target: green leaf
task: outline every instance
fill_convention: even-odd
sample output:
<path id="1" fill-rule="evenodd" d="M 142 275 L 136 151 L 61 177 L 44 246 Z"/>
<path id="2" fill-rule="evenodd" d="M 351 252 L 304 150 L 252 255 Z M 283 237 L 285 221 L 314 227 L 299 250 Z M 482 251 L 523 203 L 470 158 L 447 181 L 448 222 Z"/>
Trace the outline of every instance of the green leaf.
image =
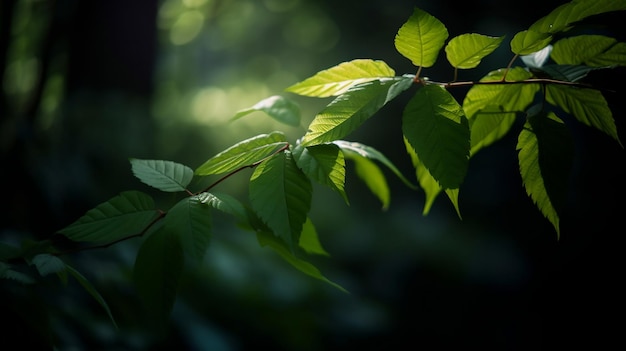
<path id="1" fill-rule="evenodd" d="M 419 89 L 415 95 L 408 103 L 403 111 L 402 128 L 403 134 L 415 151 L 424 165 L 444 189 L 457 189 L 463 181 L 468 167 L 470 144 L 470 134 L 468 121 L 461 107 L 448 91 L 437 85 L 425 85 Z"/>
<path id="2" fill-rule="evenodd" d="M 196 196 L 200 202 L 208 205 L 227 214 L 233 215 L 236 218 L 240 220 L 247 220 L 247 212 L 243 204 L 239 200 L 232 196 L 227 194 L 217 192 L 213 193 L 204 192 Z"/>
<path id="3" fill-rule="evenodd" d="M 187 186 L 191 181 L 193 177 L 193 170 L 184 165 L 170 161 L 158 160 L 148 160 L 131 158 L 130 161 L 133 174 L 144 183 L 150 186 L 165 192 L 172 192 L 185 191 Z"/>
<path id="4" fill-rule="evenodd" d="M 327 278 L 312 264 L 293 255 L 292 251 L 278 238 L 270 234 L 263 232 L 258 232 L 257 237 L 260 245 L 270 247 L 295 268 L 304 273 L 314 278 L 325 282 L 338 289 L 343 292 L 349 292 L 338 284 L 331 281 Z"/>
<path id="5" fill-rule="evenodd" d="M 357 175 L 365 184 L 374 195 L 381 201 L 383 210 L 387 210 L 390 203 L 390 191 L 385 177 L 378 165 L 369 159 L 360 155 L 360 154 L 352 152 L 345 152 L 347 159 L 351 159 L 355 164 L 355 170 Z"/>
<path id="6" fill-rule="evenodd" d="M 344 188 L 345 182 L 345 161 L 343 153 L 341 153 L 338 146 L 333 144 L 321 144 L 316 146 L 306 147 L 299 145 L 294 148 L 293 153 L 298 167 L 309 177 L 339 193 L 347 204 L 350 204 Z"/>
<path id="7" fill-rule="evenodd" d="M 529 29 L 541 33 L 554 34 L 568 29 L 577 22 L 582 20 L 587 17 L 594 15 L 615 11 L 626 10 L 626 1 L 622 0 L 575 0 L 558 7 L 544 17 L 533 23 Z"/>
<path id="8" fill-rule="evenodd" d="M 409 77 L 397 77 L 388 79 L 371 81 L 351 87 L 347 92 L 339 96 L 317 115 L 309 126 L 309 130 L 302 139 L 301 144 L 306 147 L 341 139 L 356 129 L 387 103 L 412 85 L 413 79 Z"/>
<path id="9" fill-rule="evenodd" d="M 280 132 L 273 132 L 269 134 L 262 134 L 242 141 L 219 153 L 205 162 L 195 170 L 195 174 L 203 176 L 225 173 L 233 171 L 239 168 L 253 165 L 274 154 L 287 145 L 286 136 Z"/>
<path id="10" fill-rule="evenodd" d="M 510 112 L 503 112 L 501 106 L 487 106 L 477 113 L 469 120 L 470 126 L 470 130 L 471 146 L 470 155 L 474 155 L 480 150 L 490 145 L 504 137 L 508 133 L 515 122 L 517 114 Z"/>
<path id="11" fill-rule="evenodd" d="M 492 53 L 502 42 L 505 36 L 497 37 L 493 37 L 475 33 L 465 34 L 452 38 L 448 43 L 445 48 L 446 55 L 448 60 L 453 67 L 461 69 L 469 69 L 477 67 L 483 58 Z"/>
<path id="12" fill-rule="evenodd" d="M 617 132 L 617 128 L 610 109 L 601 92 L 597 90 L 557 85 L 552 84 L 546 87 L 546 100 L 551 104 L 559 107 L 568 113 L 574 115 L 577 120 L 585 124 L 601 131 L 613 138 L 621 145 L 622 145 Z"/>
<path id="13" fill-rule="evenodd" d="M 564 125 L 553 112 L 531 116 L 518 137 L 517 147 L 521 177 L 527 193 L 542 213 L 553 224 L 558 236 L 560 232 L 558 208 L 562 206 L 566 192 L 565 183 L 569 169 L 568 163 L 572 159 L 571 152 L 571 141 Z M 554 167 L 558 165 L 566 167 Z"/>
<path id="14" fill-rule="evenodd" d="M 259 102 L 252 107 L 238 111 L 231 119 L 235 120 L 257 111 L 260 111 L 265 113 L 274 119 L 284 124 L 296 127 L 300 125 L 301 117 L 300 107 L 297 103 L 282 96 L 274 95 Z"/>
<path id="15" fill-rule="evenodd" d="M 164 225 L 167 230 L 178 233 L 182 244 L 183 250 L 193 258 L 197 263 L 201 262 L 208 247 L 210 242 L 212 225 L 210 207 L 202 201 L 207 197 L 201 194 L 183 199 L 170 209 L 165 218 Z"/>
<path id="16" fill-rule="evenodd" d="M 65 263 L 59 258 L 50 254 L 40 254 L 33 257 L 32 262 L 36 267 L 40 275 L 43 276 L 50 274 L 62 272 L 65 270 Z"/>
<path id="17" fill-rule="evenodd" d="M 550 34 L 539 32 L 531 30 L 523 30 L 525 31 L 518 32 L 513 38 L 510 44 L 512 52 L 518 55 L 529 55 L 543 49 L 550 44 L 553 38 Z"/>
<path id="18" fill-rule="evenodd" d="M 290 151 L 286 149 L 284 153 L 277 154 L 257 166 L 251 177 L 249 185 L 249 195 L 252 208 L 277 236 L 283 239 L 293 250 L 299 241 L 301 231 L 311 205 L 312 193 L 312 186 L 310 181 L 297 166 Z"/>
<path id="19" fill-rule="evenodd" d="M 304 223 L 301 236 L 300 235 L 299 245 L 306 253 L 327 256 L 331 256 L 323 247 L 320 241 L 315 227 L 310 218 L 307 218 L 306 222 Z"/>
<path id="20" fill-rule="evenodd" d="M 90 282 L 76 270 L 72 267 L 66 264 L 65 266 L 65 270 L 72 275 L 91 296 L 103 307 L 116 329 L 119 329 L 117 324 L 109 307 L 105 300 Z"/>
<path id="21" fill-rule="evenodd" d="M 36 280 L 29 275 L 22 272 L 11 269 L 11 266 L 3 262 L 0 262 L 0 279 L 6 279 L 18 282 L 22 284 L 35 284 Z"/>
<path id="22" fill-rule="evenodd" d="M 540 71 L 554 79 L 564 81 L 572 82 L 576 82 L 587 76 L 589 72 L 600 69 L 602 68 L 597 67 L 591 67 L 583 65 L 556 65 L 546 65 L 537 70 Z"/>
<path id="23" fill-rule="evenodd" d="M 622 66 L 626 66 L 626 43 L 616 41 L 616 39 L 600 35 L 580 35 L 561 39 L 555 43 L 551 56 L 556 63 L 563 65 L 585 65 L 595 67 Z"/>
<path id="24" fill-rule="evenodd" d="M 145 239 L 137 254 L 133 274 L 133 280 L 142 303 L 155 325 L 163 328 L 168 320 L 176 298 L 179 283 L 183 268 L 184 259 L 181 241 L 177 233 L 162 226 Z"/>
<path id="25" fill-rule="evenodd" d="M 154 203 L 151 197 L 143 193 L 136 191 L 126 191 L 90 210 L 76 221 L 58 232 L 70 239 L 76 241 L 99 243 L 101 244 L 113 242 L 128 236 L 139 234 L 143 231 L 159 216 L 159 212 L 154 208 Z"/>
<path id="26" fill-rule="evenodd" d="M 388 66 L 385 62 L 377 60 L 363 59 L 357 59 L 348 62 L 344 62 L 338 65 L 319 72 L 313 76 L 291 86 L 284 90 L 304 96 L 317 97 L 325 97 L 341 95 L 354 85 L 374 80 L 379 80 L 383 78 L 390 78 L 395 76 L 395 71 Z"/>
<path id="27" fill-rule="evenodd" d="M 395 174 L 405 185 L 414 190 L 418 189 L 418 186 L 409 181 L 400 171 L 384 154 L 372 147 L 356 142 L 352 142 L 341 140 L 335 140 L 333 143 L 340 147 L 341 150 L 346 154 L 355 153 L 363 157 L 380 162 Z"/>
<path id="28" fill-rule="evenodd" d="M 434 17 L 426 12 L 416 7 L 407 22 L 402 25 L 395 37 L 395 46 L 399 53 L 410 60 L 415 66 L 427 68 L 433 66 L 449 34 L 444 24 Z"/>

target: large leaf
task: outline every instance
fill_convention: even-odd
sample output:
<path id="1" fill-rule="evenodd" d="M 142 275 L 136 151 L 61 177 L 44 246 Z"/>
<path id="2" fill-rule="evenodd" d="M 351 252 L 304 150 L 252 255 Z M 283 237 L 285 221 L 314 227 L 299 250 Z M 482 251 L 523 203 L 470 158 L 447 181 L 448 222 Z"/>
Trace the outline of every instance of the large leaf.
<path id="1" fill-rule="evenodd" d="M 615 11 L 626 10 L 626 0 L 574 0 L 556 8 L 547 15 L 531 25 L 529 29 L 541 33 L 545 33 L 554 34 L 568 29 L 577 22 L 582 20 L 590 16 Z"/>
<path id="2" fill-rule="evenodd" d="M 257 238 L 261 246 L 268 246 L 271 248 L 295 268 L 304 273 L 316 279 L 318 279 L 327 283 L 343 292 L 348 292 L 347 290 L 338 284 L 331 281 L 322 274 L 319 269 L 309 262 L 301 259 L 295 256 L 288 246 L 287 246 L 278 238 L 265 232 L 257 232 Z"/>
<path id="3" fill-rule="evenodd" d="M 201 262 L 209 244 L 211 236 L 211 227 L 212 225 L 210 207 L 203 201 L 207 198 L 204 194 L 187 197 L 172 207 L 165 218 L 164 225 L 167 230 L 178 233 L 182 243 L 183 250 L 199 263 Z"/>
<path id="4" fill-rule="evenodd" d="M 343 94 L 351 87 L 358 84 L 373 80 L 378 80 L 384 78 L 390 78 L 395 76 L 395 71 L 382 61 L 366 59 L 357 59 L 348 62 L 344 62 L 338 65 L 319 72 L 313 76 L 295 84 L 285 89 L 286 91 L 306 96 L 317 97 L 322 97 L 337 96 Z"/>
<path id="5" fill-rule="evenodd" d="M 470 133 L 467 119 L 461 107 L 448 91 L 437 85 L 426 85 L 421 87 L 405 107 L 402 119 L 402 132 L 419 157 L 419 159 L 444 189 L 457 189 L 464 179 L 468 166 L 470 146 Z"/>
<path id="6" fill-rule="evenodd" d="M 622 145 L 617 132 L 617 128 L 610 109 L 601 92 L 597 90 L 557 85 L 550 85 L 546 87 L 546 99 L 549 103 L 559 107 L 565 111 L 575 116 L 577 120 L 587 125 L 595 128 L 605 133 L 614 139 L 621 145 Z"/>
<path id="7" fill-rule="evenodd" d="M 310 178 L 315 180 L 321 184 L 327 186 L 340 194 L 346 203 L 349 203 L 344 187 L 345 183 L 345 161 L 344 156 L 337 145 L 331 144 L 322 144 L 309 147 L 296 146 L 293 151 L 296 162 L 300 169 Z"/>
<path id="8" fill-rule="evenodd" d="M 184 260 L 182 245 L 179 235 L 174 231 L 163 227 L 150 235 L 142 244 L 136 257 L 133 274 L 133 279 L 139 296 L 152 322 L 158 327 L 162 327 L 167 323 L 176 298 L 179 283 L 183 268 Z"/>
<path id="9" fill-rule="evenodd" d="M 547 114 L 543 113 L 533 117 L 525 125 L 518 138 L 517 146 L 521 178 L 527 193 L 542 213 L 553 224 L 558 236 L 560 232 L 558 208 L 562 205 L 565 191 L 564 179 L 567 179 L 567 174 L 569 167 L 564 160 L 571 160 L 571 143 L 564 125 L 553 112 Z M 555 165 L 565 165 L 565 167 L 555 167 Z"/>
<path id="10" fill-rule="evenodd" d="M 300 107 L 297 103 L 284 97 L 277 95 L 264 99 L 253 106 L 239 111 L 233 116 L 233 121 L 256 111 L 260 111 L 265 113 L 274 119 L 282 123 L 292 126 L 299 126 L 301 119 Z"/>
<path id="11" fill-rule="evenodd" d="M 312 186 L 310 181 L 297 166 L 290 151 L 286 150 L 285 152 L 275 155 L 257 166 L 251 177 L 249 185 L 249 197 L 252 208 L 277 236 L 284 240 L 293 250 L 297 246 L 304 222 L 310 209 L 312 196 Z"/>
<path id="12" fill-rule="evenodd" d="M 105 311 L 112 322 L 116 329 L 118 329 L 118 326 L 108 305 L 102 296 L 88 280 L 76 270 L 72 267 L 66 264 L 64 269 L 73 276 L 81 285 L 100 305 Z"/>
<path id="13" fill-rule="evenodd" d="M 461 69 L 470 69 L 478 66 L 483 58 L 493 52 L 502 42 L 505 37 L 493 37 L 475 33 L 465 34 L 452 38 L 448 43 L 445 48 L 446 55 L 448 60 L 453 67 Z"/>
<path id="14" fill-rule="evenodd" d="M 382 153 L 373 147 L 356 142 L 352 142 L 341 140 L 335 140 L 333 143 L 339 146 L 345 154 L 355 153 L 363 157 L 380 162 L 390 170 L 407 186 L 412 189 L 418 189 L 418 187 L 406 178 L 394 164 Z"/>
<path id="15" fill-rule="evenodd" d="M 148 160 L 131 158 L 130 161 L 133 174 L 144 183 L 165 192 L 171 192 L 184 191 L 193 178 L 193 170 L 184 165 L 170 161 L 158 160 Z"/>
<path id="16" fill-rule="evenodd" d="M 138 234 L 147 228 L 150 223 L 158 217 L 159 213 L 154 207 L 154 203 L 151 197 L 143 193 L 136 191 L 126 191 L 93 209 L 89 210 L 86 214 L 70 225 L 59 231 L 59 233 L 74 241 L 81 241 L 97 243 L 110 243 L 128 236 Z"/>
<path id="17" fill-rule="evenodd" d="M 447 29 L 444 24 L 434 17 L 426 12 L 416 7 L 407 22 L 402 25 L 395 37 L 395 46 L 399 53 L 410 60 L 415 66 L 422 67 L 430 67 L 434 65 L 441 49 L 449 35 Z"/>
<path id="18" fill-rule="evenodd" d="M 339 96 L 317 115 L 309 126 L 309 131 L 303 136 L 301 144 L 305 147 L 341 139 L 356 129 L 379 110 L 383 106 L 412 85 L 413 80 L 409 77 L 397 77 L 367 82 L 352 87 L 345 93 Z"/>
<path id="19" fill-rule="evenodd" d="M 559 40 L 554 45 L 551 57 L 556 63 L 563 65 L 579 65 L 583 64 L 594 67 L 621 66 L 626 66 L 626 43 L 620 42 L 613 38 L 600 35 L 581 35 L 570 37 Z"/>
<path id="20" fill-rule="evenodd" d="M 219 153 L 205 162 L 195 170 L 195 174 L 204 176 L 229 172 L 246 166 L 250 166 L 274 154 L 287 145 L 286 136 L 280 132 L 273 132 L 269 134 L 262 134 L 242 141 L 234 145 Z"/>

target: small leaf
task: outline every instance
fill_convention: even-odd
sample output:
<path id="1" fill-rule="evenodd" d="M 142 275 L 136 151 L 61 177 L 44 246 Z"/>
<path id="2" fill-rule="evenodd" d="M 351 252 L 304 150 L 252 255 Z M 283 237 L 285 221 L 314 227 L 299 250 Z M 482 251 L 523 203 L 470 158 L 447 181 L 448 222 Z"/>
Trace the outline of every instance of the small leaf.
<path id="1" fill-rule="evenodd" d="M 65 268 L 81 285 L 99 304 L 103 307 L 116 329 L 119 329 L 117 324 L 108 305 L 104 299 L 91 283 L 83 276 L 76 270 L 72 267 L 66 264 Z"/>
<path id="2" fill-rule="evenodd" d="M 408 102 L 403 113 L 402 126 L 403 134 L 415 151 L 424 165 L 444 189 L 457 189 L 464 179 L 468 166 L 470 146 L 470 134 L 468 121 L 461 107 L 448 91 L 436 85 L 425 85 L 419 89 L 413 98 Z"/>
<path id="3" fill-rule="evenodd" d="M 409 77 L 398 77 L 378 81 L 377 80 L 364 83 L 351 87 L 347 92 L 338 97 L 316 116 L 309 126 L 309 130 L 302 139 L 301 144 L 305 146 L 311 146 L 328 142 L 343 138 L 356 129 L 387 103 L 412 85 L 413 80 Z"/>
<path id="4" fill-rule="evenodd" d="M 177 233 L 182 243 L 183 250 L 189 254 L 197 263 L 201 262 L 208 247 L 210 242 L 212 225 L 210 208 L 207 204 L 202 202 L 203 196 L 198 195 L 185 198 L 172 207 L 165 218 L 164 225 L 166 229 Z"/>
<path id="5" fill-rule="evenodd" d="M 157 218 L 159 214 L 155 208 L 152 198 L 145 194 L 137 191 L 126 191 L 93 209 L 89 210 L 86 214 L 70 225 L 59 231 L 59 233 L 64 235 L 71 240 L 78 241 L 98 243 L 107 243 L 116 241 L 125 237 L 138 234 L 147 228 L 149 224 Z"/>
<path id="6" fill-rule="evenodd" d="M 410 60 L 415 66 L 427 68 L 433 66 L 449 34 L 445 25 L 433 16 L 422 10 L 416 7 L 407 22 L 402 25 L 395 37 L 395 46 L 399 53 Z"/>
<path id="7" fill-rule="evenodd" d="M 32 262 L 36 267 L 38 271 L 41 276 L 45 276 L 49 274 L 58 273 L 65 270 L 65 263 L 59 258 L 55 256 L 48 254 L 40 254 L 33 257 Z"/>
<path id="8" fill-rule="evenodd" d="M 550 34 L 538 32 L 531 30 L 525 30 L 516 34 L 513 38 L 510 44 L 512 52 L 520 56 L 525 55 L 529 55 L 539 51 L 543 49 L 550 44 L 553 38 Z"/>
<path id="9" fill-rule="evenodd" d="M 390 78 L 395 76 L 395 71 L 382 61 L 366 59 L 357 59 L 347 62 L 345 62 L 331 68 L 319 72 L 313 76 L 291 86 L 284 90 L 304 96 L 317 97 L 322 97 L 337 96 L 343 94 L 351 87 L 358 84 L 373 80 L 378 80 L 384 78 Z"/>
<path id="10" fill-rule="evenodd" d="M 345 163 L 344 154 L 340 152 L 339 147 L 333 144 L 322 144 L 309 147 L 304 147 L 299 145 L 294 148 L 293 153 L 298 167 L 309 177 L 339 193 L 347 204 L 349 204 L 348 198 L 344 190 L 345 178 Z"/>
<path id="11" fill-rule="evenodd" d="M 299 245 L 306 253 L 310 254 L 314 254 L 326 256 L 331 256 L 323 247 L 320 241 L 316 229 L 309 217 L 306 222 L 304 223 L 301 236 L 300 235 Z"/>
<path id="12" fill-rule="evenodd" d="M 271 248 L 295 268 L 304 273 L 316 279 L 318 279 L 327 283 L 343 292 L 348 292 L 346 289 L 326 278 L 314 265 L 295 256 L 293 254 L 289 247 L 283 243 L 280 239 L 270 234 L 263 232 L 257 232 L 257 238 L 261 246 L 268 246 Z"/>
<path id="13" fill-rule="evenodd" d="M 193 177 L 193 170 L 186 166 L 171 161 L 157 160 L 147 160 L 130 158 L 133 174 L 144 183 L 165 192 L 170 192 L 185 191 L 187 186 L 191 181 Z"/>
<path id="14" fill-rule="evenodd" d="M 286 136 L 280 132 L 273 132 L 269 134 L 262 134 L 245 140 L 238 143 L 219 153 L 205 162 L 195 170 L 195 174 L 203 176 L 230 172 L 242 167 L 250 166 L 274 154 L 287 145 Z"/>
<path id="15" fill-rule="evenodd" d="M 276 155 L 258 165 L 251 177 L 249 185 L 249 197 L 253 209 L 275 234 L 287 243 L 294 250 L 299 240 L 303 224 L 306 220 L 311 205 L 312 193 L 312 186 L 310 181 L 297 166 L 290 151 L 286 151 Z"/>
<path id="16" fill-rule="evenodd" d="M 448 60 L 453 67 L 461 69 L 469 69 L 477 67 L 483 58 L 492 53 L 503 41 L 504 37 L 493 37 L 475 33 L 465 34 L 452 38 L 448 43 L 445 48 L 446 55 Z"/>
<path id="17" fill-rule="evenodd" d="M 372 193 L 381 201 L 383 210 L 387 210 L 390 203 L 390 191 L 385 177 L 380 168 L 371 160 L 356 153 L 346 153 L 346 158 L 355 161 L 355 170 L 357 175 L 367 186 Z"/>
<path id="18" fill-rule="evenodd" d="M 260 111 L 265 113 L 274 119 L 284 124 L 296 127 L 300 125 L 301 117 L 300 108 L 297 103 L 282 96 L 274 95 L 259 102 L 252 107 L 238 111 L 231 119 L 235 120 L 254 112 Z"/>

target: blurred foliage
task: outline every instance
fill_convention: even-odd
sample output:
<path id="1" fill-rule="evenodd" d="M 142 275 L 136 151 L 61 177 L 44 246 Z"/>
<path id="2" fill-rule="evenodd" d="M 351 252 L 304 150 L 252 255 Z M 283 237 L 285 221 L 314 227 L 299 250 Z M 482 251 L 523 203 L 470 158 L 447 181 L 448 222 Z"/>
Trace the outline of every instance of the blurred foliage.
<path id="1" fill-rule="evenodd" d="M 552 230 L 525 195 L 519 179 L 512 137 L 473 159 L 462 197 L 463 222 L 444 200 L 436 203 L 428 217 L 421 217 L 423 194 L 408 192 L 401 182 L 391 183 L 392 200 L 388 211 L 357 182 L 348 178 L 346 190 L 352 202 L 348 208 L 336 193 L 317 191 L 311 215 L 331 258 L 318 258 L 315 264 L 352 293 L 347 295 L 299 273 L 268 249 L 260 249 L 254 236 L 216 218 L 215 236 L 203 265 L 185 275 L 169 334 L 153 334 L 130 284 L 137 241 L 73 255 L 69 260 L 95 285 L 107 301 L 121 329 L 115 329 L 100 306 L 73 281 L 62 287 L 52 279 L 33 289 L 6 281 L 0 282 L 3 343 L 45 348 L 35 326 L 43 321 L 52 325 L 60 350 L 244 350 L 265 346 L 276 350 L 391 349 L 409 346 L 443 349 L 459 346 L 501 350 L 540 349 L 544 346 L 610 342 L 620 335 L 618 323 L 604 322 L 605 313 L 612 314 L 622 295 L 616 237 L 623 223 L 613 201 L 624 197 L 624 162 L 607 164 L 595 151 L 614 150 L 613 159 L 624 161 L 624 153 L 602 137 L 584 129 L 575 131 L 587 137 L 581 146 L 573 196 L 557 245 Z M 474 32 L 495 36 L 510 35 L 524 28 L 557 4 L 529 0 L 513 8 L 496 1 L 458 2 L 451 1 L 177 0 L 150 1 L 4 0 L 0 3 L 0 61 L 2 84 L 0 99 L 0 145 L 3 193 L 0 238 L 5 242 L 47 238 L 105 199 L 124 190 L 141 187 L 127 164 L 130 157 L 168 159 L 194 166 L 240 140 L 278 127 L 261 113 L 230 122 L 235 113 L 320 70 L 356 58 L 383 59 L 401 74 L 413 68 L 393 48 L 393 36 L 415 5 L 438 16 L 453 35 Z M 398 132 L 401 101 L 353 135 L 385 153 L 394 164 L 411 168 Z M 468 80 L 482 76 L 491 65 L 504 66 L 510 58 L 505 47 L 484 61 Z M 619 93 L 608 97 L 620 131 L 624 131 L 624 108 Z M 230 179 L 222 189 L 239 196 L 246 192 L 247 175 Z M 596 82 L 622 93 L 623 70 L 610 77 L 598 76 Z M 325 101 L 299 100 L 307 125 Z M 452 70 L 431 69 L 425 75 L 452 78 Z M 301 135 L 304 127 L 281 127 L 290 136 Z M 595 186 L 599 173 L 611 188 L 598 190 Z M 22 320 L 17 311 L 31 311 L 29 320 Z M 620 28 L 620 17 L 605 19 Z"/>

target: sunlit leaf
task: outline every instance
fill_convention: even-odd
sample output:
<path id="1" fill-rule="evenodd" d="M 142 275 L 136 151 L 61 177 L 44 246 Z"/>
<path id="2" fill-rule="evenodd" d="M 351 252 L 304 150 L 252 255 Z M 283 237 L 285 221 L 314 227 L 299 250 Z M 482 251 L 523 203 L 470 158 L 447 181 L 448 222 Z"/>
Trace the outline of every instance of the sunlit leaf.
<path id="1" fill-rule="evenodd" d="M 297 246 L 303 225 L 306 220 L 311 204 L 312 194 L 312 186 L 310 181 L 297 166 L 290 151 L 275 155 L 258 165 L 251 176 L 249 186 L 249 198 L 253 209 L 275 234 L 287 243 L 293 250 Z"/>
<path id="2" fill-rule="evenodd" d="M 309 147 L 296 146 L 293 151 L 296 162 L 300 169 L 309 177 L 339 193 L 347 204 L 350 204 L 344 188 L 345 182 L 345 161 L 343 153 L 341 153 L 338 146 L 333 144 L 322 144 Z"/>
<path id="3" fill-rule="evenodd" d="M 155 325 L 163 327 L 169 319 L 176 297 L 180 279 L 182 273 L 184 260 L 182 245 L 179 235 L 175 232 L 162 227 L 146 238 L 139 249 L 134 266 L 133 279 L 137 292 L 146 311 Z"/>
<path id="4" fill-rule="evenodd" d="M 448 60 L 453 67 L 461 69 L 469 69 L 477 67 L 483 58 L 493 52 L 502 42 L 505 37 L 493 37 L 475 33 L 465 34 L 452 38 L 448 43 L 445 48 L 446 55 Z"/>
<path id="5" fill-rule="evenodd" d="M 309 131 L 303 136 L 301 144 L 305 147 L 341 139 L 356 129 L 379 110 L 383 106 L 412 85 L 412 79 L 408 77 L 397 77 L 388 79 L 371 81 L 351 87 L 347 92 L 339 96 L 334 100 L 316 116 L 309 126 Z"/>
<path id="6" fill-rule="evenodd" d="M 369 81 L 385 78 L 390 78 L 395 76 L 395 71 L 388 66 L 385 62 L 377 60 L 363 59 L 356 59 L 351 61 L 342 63 L 338 65 L 319 72 L 313 76 L 291 86 L 284 90 L 301 95 L 315 97 L 322 97 L 337 96 L 343 94 L 352 86 Z"/>
<path id="7" fill-rule="evenodd" d="M 404 23 L 398 31 L 395 37 L 395 46 L 398 52 L 410 60 L 415 66 L 422 67 L 429 67 L 433 66 L 449 34 L 447 29 L 444 24 L 434 17 L 426 12 L 416 7 L 406 23 Z"/>
<path id="8" fill-rule="evenodd" d="M 178 233 L 182 244 L 183 250 L 191 256 L 199 264 L 202 260 L 210 242 L 212 225 L 210 207 L 201 200 L 206 198 L 203 194 L 184 198 L 171 208 L 167 214 L 164 221 L 164 225 L 167 230 Z"/>
<path id="9" fill-rule="evenodd" d="M 155 208 L 151 197 L 143 193 L 136 191 L 126 191 L 90 210 L 76 221 L 58 232 L 75 241 L 83 241 L 97 243 L 104 243 L 113 242 L 125 237 L 138 234 L 147 228 L 150 223 L 158 217 L 159 213 Z"/>
<path id="10" fill-rule="evenodd" d="M 563 65 L 585 65 L 595 67 L 622 66 L 626 66 L 626 43 L 620 42 L 613 38 L 600 35 L 580 35 L 562 39 L 556 42 L 551 57 L 557 63 Z"/>
<path id="11" fill-rule="evenodd" d="M 349 292 L 337 283 L 331 281 L 322 274 L 317 267 L 310 263 L 295 256 L 294 255 L 287 245 L 278 238 L 270 234 L 263 232 L 257 232 L 257 238 L 261 246 L 268 246 L 271 248 L 295 268 L 304 273 L 314 278 L 325 282 L 338 289 L 343 292 Z"/>
<path id="12" fill-rule="evenodd" d="M 549 14 L 532 24 L 529 29 L 541 33 L 545 33 L 554 34 L 569 29 L 574 23 L 582 20 L 587 17 L 594 15 L 615 11 L 626 10 L 626 1 L 622 0 L 573 0 L 554 9 Z"/>
<path id="13" fill-rule="evenodd" d="M 550 44 L 553 38 L 550 34 L 539 32 L 531 30 L 525 30 L 517 33 L 512 39 L 510 44 L 512 52 L 518 55 L 529 55 L 539 51 L 543 49 Z"/>
<path id="14" fill-rule="evenodd" d="M 286 136 L 280 132 L 273 132 L 269 134 L 262 134 L 242 141 L 230 147 L 211 158 L 195 170 L 195 174 L 204 176 L 229 172 L 245 166 L 250 166 L 274 154 L 287 145 Z"/>
<path id="15" fill-rule="evenodd" d="M 376 149 L 370 146 L 360 143 L 341 140 L 335 140 L 333 143 L 339 146 L 344 153 L 356 153 L 363 157 L 377 161 L 381 163 L 394 173 L 405 185 L 412 189 L 418 189 L 418 187 L 406 178 L 400 171 L 386 156 Z"/>
<path id="16" fill-rule="evenodd" d="M 428 85 L 421 87 L 405 107 L 402 119 L 402 128 L 403 134 L 415 151 L 424 165 L 444 189 L 457 189 L 464 179 L 468 166 L 470 146 L 470 134 L 468 121 L 461 107 L 448 91 L 437 85 Z"/>
<path id="17" fill-rule="evenodd" d="M 344 152 L 346 158 L 354 161 L 356 174 L 365 184 L 372 193 L 381 201 L 383 210 L 388 209 L 390 202 L 390 191 L 385 177 L 378 165 L 368 158 L 362 156 L 358 153 L 354 152 Z"/>
<path id="18" fill-rule="evenodd" d="M 621 145 L 612 113 L 607 102 L 601 92 L 597 90 L 557 85 L 552 84 L 546 87 L 546 99 L 549 103 L 559 107 L 566 112 L 575 116 L 577 120 L 587 125 L 597 129 L 605 133 L 614 139 Z"/>
<path id="19" fill-rule="evenodd" d="M 65 270 L 72 275 L 91 296 L 103 307 L 116 329 L 118 329 L 118 326 L 108 305 L 102 296 L 88 280 L 76 270 L 72 267 L 66 264 L 65 266 Z"/>
<path id="20" fill-rule="evenodd" d="M 513 112 L 503 112 L 501 106 L 487 106 L 478 112 L 469 120 L 470 126 L 470 130 L 471 146 L 470 155 L 474 155 L 480 150 L 490 145 L 504 137 L 508 133 L 515 122 L 517 114 Z"/>
<path id="21" fill-rule="evenodd" d="M 299 241 L 299 245 L 305 252 L 309 254 L 313 254 L 325 256 L 331 256 L 322 245 L 320 241 L 315 227 L 310 218 L 307 218 L 303 226 L 302 233 Z"/>
<path id="22" fill-rule="evenodd" d="M 148 160 L 131 158 L 130 161 L 133 174 L 144 183 L 165 192 L 171 192 L 184 191 L 193 177 L 193 170 L 184 165 L 170 161 L 158 160 Z"/>
<path id="23" fill-rule="evenodd" d="M 260 111 L 265 113 L 274 119 L 284 124 L 296 127 L 300 125 L 301 117 L 300 107 L 296 102 L 279 95 L 275 95 L 267 98 L 259 102 L 252 107 L 241 110 L 234 115 L 232 119 L 235 120 L 257 111 Z"/>

